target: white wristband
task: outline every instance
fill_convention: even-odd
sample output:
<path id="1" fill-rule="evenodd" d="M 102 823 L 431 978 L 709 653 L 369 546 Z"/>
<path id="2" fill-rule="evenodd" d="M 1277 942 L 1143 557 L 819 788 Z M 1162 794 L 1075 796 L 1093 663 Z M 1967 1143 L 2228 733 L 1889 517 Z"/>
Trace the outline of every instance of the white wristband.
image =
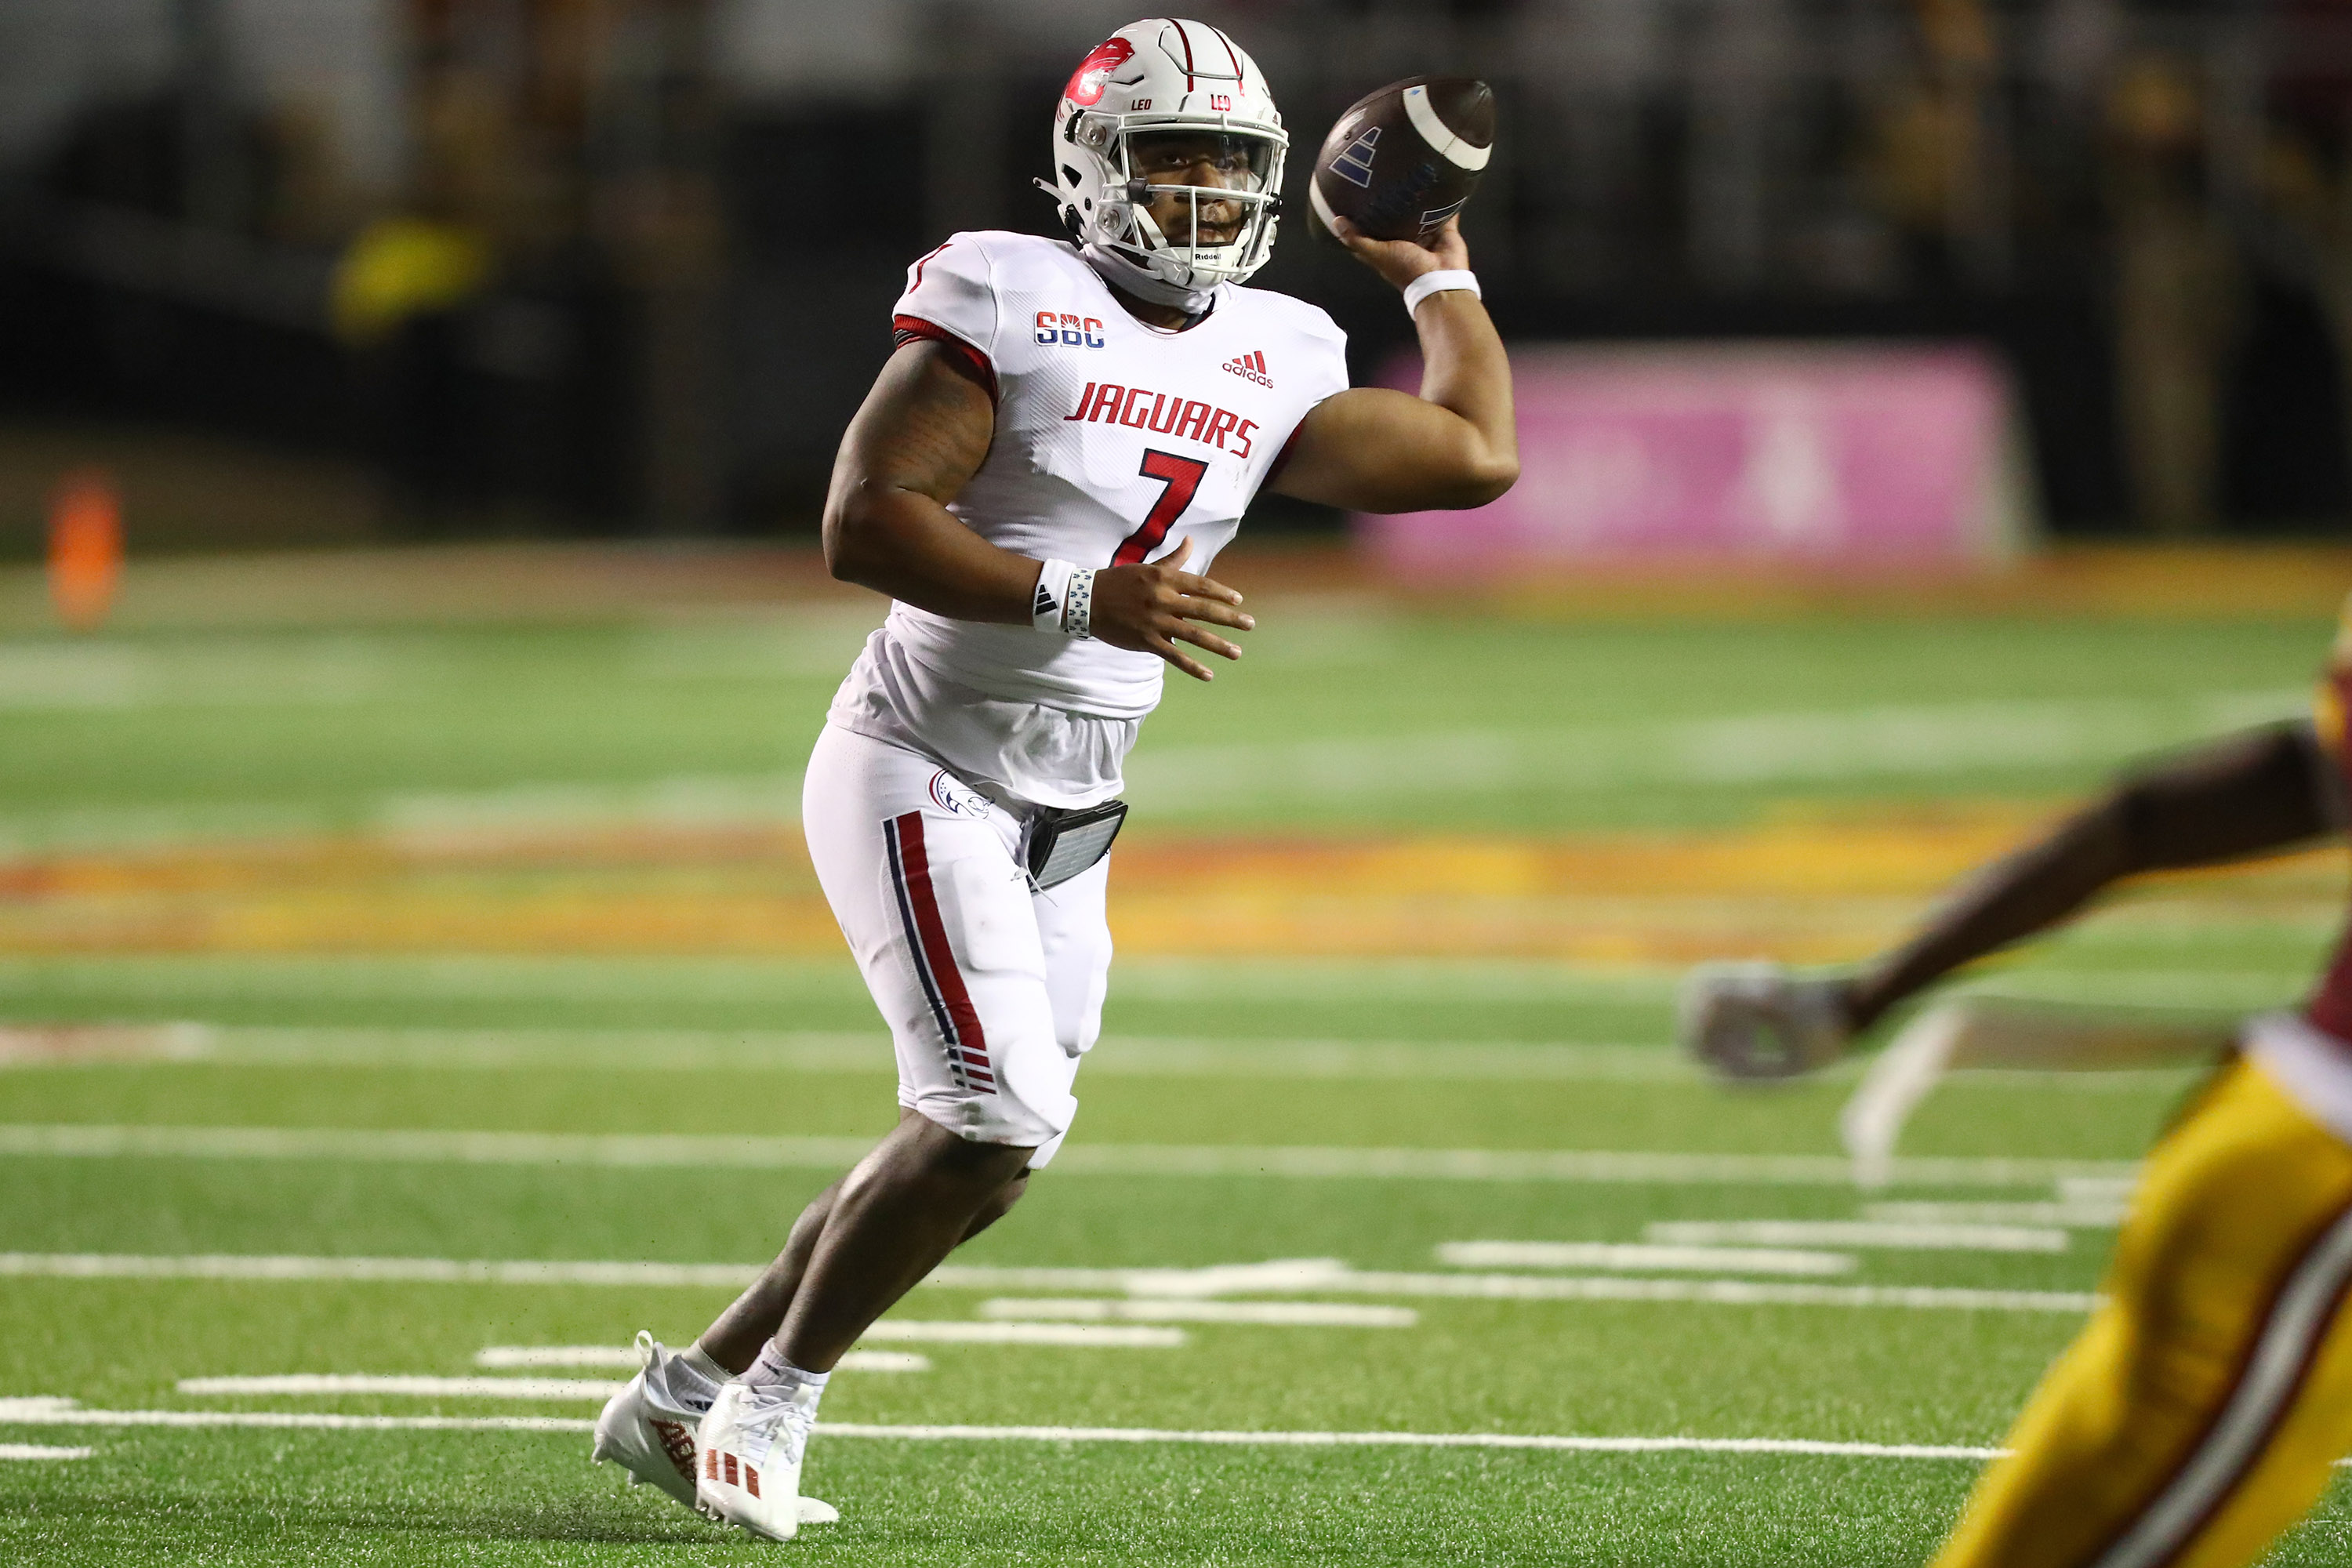
<path id="1" fill-rule="evenodd" d="M 1066 561 L 1048 559 L 1042 563 L 1033 602 L 1033 624 L 1036 630 L 1059 635 L 1063 632 L 1064 604 L 1070 579 L 1075 568 Z"/>
<path id="2" fill-rule="evenodd" d="M 1481 300 L 1483 296 L 1474 272 L 1465 269 L 1441 269 L 1423 274 L 1412 280 L 1403 290 L 1403 302 L 1409 316 L 1413 314 L 1423 301 L 1434 293 L 1451 290 L 1466 290 Z"/>
<path id="3" fill-rule="evenodd" d="M 1095 568 L 1073 567 L 1064 599 L 1060 629 L 1065 636 L 1079 639 L 1091 638 L 1091 595 L 1097 572 Z"/>
<path id="4" fill-rule="evenodd" d="M 1042 563 L 1033 603 L 1033 625 L 1038 631 L 1081 639 L 1090 637 L 1091 598 L 1096 569 L 1079 567 L 1060 559 L 1047 559 Z"/>

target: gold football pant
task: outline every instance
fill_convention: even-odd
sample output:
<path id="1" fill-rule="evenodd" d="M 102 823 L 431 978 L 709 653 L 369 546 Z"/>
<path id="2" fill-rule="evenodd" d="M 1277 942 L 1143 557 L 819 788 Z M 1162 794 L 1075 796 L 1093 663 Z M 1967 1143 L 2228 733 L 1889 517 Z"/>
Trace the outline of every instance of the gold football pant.
<path id="1" fill-rule="evenodd" d="M 2252 1563 L 2317 1500 L 2352 1443 L 2352 1316 L 2344 1306 L 2352 1274 L 2352 1148 L 2318 1125 L 2252 1064 L 2233 1061 L 2153 1151 L 2107 1282 L 2108 1300 L 2044 1379 L 2010 1436 L 2011 1453 L 1988 1469 L 1935 1568 L 2230 1568 Z"/>

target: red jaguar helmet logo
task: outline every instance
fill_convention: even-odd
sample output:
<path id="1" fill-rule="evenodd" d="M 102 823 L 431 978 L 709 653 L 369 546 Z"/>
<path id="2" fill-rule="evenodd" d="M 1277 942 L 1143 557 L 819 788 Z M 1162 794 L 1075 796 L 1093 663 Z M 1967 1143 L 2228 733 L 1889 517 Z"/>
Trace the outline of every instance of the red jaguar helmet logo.
<path id="1" fill-rule="evenodd" d="M 1114 37 L 1098 45 L 1081 64 L 1069 81 L 1065 95 L 1066 100 L 1081 108 L 1091 107 L 1102 98 L 1108 76 L 1134 55 L 1133 46 L 1124 38 Z"/>

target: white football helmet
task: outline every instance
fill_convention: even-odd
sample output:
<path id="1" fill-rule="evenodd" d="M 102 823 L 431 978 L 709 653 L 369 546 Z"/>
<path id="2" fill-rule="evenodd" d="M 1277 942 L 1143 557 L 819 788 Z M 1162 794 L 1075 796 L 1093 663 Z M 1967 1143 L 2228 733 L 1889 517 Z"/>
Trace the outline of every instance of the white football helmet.
<path id="1" fill-rule="evenodd" d="M 1196 21 L 1151 17 L 1122 27 L 1090 52 L 1068 82 L 1055 117 L 1053 138 L 1055 181 L 1038 183 L 1056 197 L 1073 237 L 1089 251 L 1175 289 L 1198 291 L 1249 278 L 1268 259 L 1275 237 L 1287 138 L 1262 71 L 1222 30 Z M 1149 152 L 1153 138 L 1172 135 L 1219 138 L 1218 156 L 1235 165 L 1232 186 L 1156 184 L 1147 180 L 1138 147 Z M 1174 244 L 1147 211 L 1150 192 L 1182 193 L 1191 202 L 1192 225 Z M 1201 207 L 1221 202 L 1240 205 L 1243 216 L 1229 244 L 1202 244 Z"/>

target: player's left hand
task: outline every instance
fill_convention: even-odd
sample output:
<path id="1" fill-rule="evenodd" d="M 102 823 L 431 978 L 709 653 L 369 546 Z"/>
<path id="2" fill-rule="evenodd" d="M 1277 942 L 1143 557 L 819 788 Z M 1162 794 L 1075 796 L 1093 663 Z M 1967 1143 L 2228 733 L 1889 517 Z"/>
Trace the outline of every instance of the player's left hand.
<path id="1" fill-rule="evenodd" d="M 1242 648 L 1206 628 L 1215 625 L 1246 632 L 1255 628 L 1254 617 L 1241 610 L 1242 595 L 1213 579 L 1179 570 L 1192 551 L 1189 535 L 1161 561 L 1101 569 L 1095 577 L 1091 620 L 1093 636 L 1111 646 L 1153 653 L 1198 680 L 1213 680 L 1213 670 L 1175 646 L 1178 641 L 1187 642 L 1229 660 L 1242 658 Z"/>
<path id="2" fill-rule="evenodd" d="M 1775 963 L 1704 963 L 1686 975 L 1678 998 L 1677 1033 L 1682 1046 L 1717 1076 L 1740 1081 L 1791 1078 L 1822 1068 L 1843 1053 L 1852 1037 L 1847 996 L 1852 981 L 1839 976 L 1802 976 Z"/>
<path id="3" fill-rule="evenodd" d="M 1401 291 L 1416 278 L 1434 270 L 1467 270 L 1470 266 L 1466 247 L 1459 232 L 1458 216 L 1447 219 L 1429 247 L 1412 239 L 1383 240 L 1370 237 L 1348 219 L 1336 216 L 1330 230 L 1341 244 L 1385 280 Z"/>

